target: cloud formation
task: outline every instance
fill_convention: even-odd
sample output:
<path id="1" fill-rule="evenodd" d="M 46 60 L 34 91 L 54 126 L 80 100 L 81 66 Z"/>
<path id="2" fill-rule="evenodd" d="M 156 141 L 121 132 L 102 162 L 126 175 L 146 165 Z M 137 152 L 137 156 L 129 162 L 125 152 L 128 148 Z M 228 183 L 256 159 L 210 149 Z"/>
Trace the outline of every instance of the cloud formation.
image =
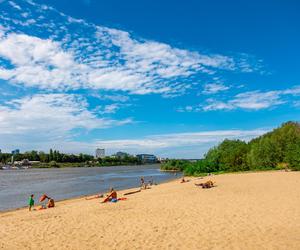
<path id="1" fill-rule="evenodd" d="M 87 131 L 91 130 L 104 128 L 126 124 L 132 121 L 129 119 L 118 121 L 97 117 L 96 114 L 88 110 L 88 104 L 85 99 L 77 95 L 57 94 L 37 94 L 37 95 L 9 101 L 4 104 L 0 105 L 0 141 L 9 141 L 8 139 L 11 135 L 11 139 L 19 137 L 31 138 L 34 142 L 36 139 L 40 141 L 46 140 L 50 143 L 54 140 L 63 140 L 72 137 L 72 131 L 76 129 L 82 129 Z M 7 140 L 2 140 L 5 136 Z"/>
<path id="2" fill-rule="evenodd" d="M 248 139 L 263 132 L 259 130 L 245 131 L 239 130 L 213 131 L 194 133 L 186 133 L 146 136 L 140 139 L 108 140 L 87 139 L 82 136 L 94 130 L 131 123 L 132 119 L 117 120 L 107 117 L 112 116 L 122 108 L 129 106 L 130 94 L 138 95 L 157 94 L 167 98 L 181 95 L 205 83 L 203 94 L 208 95 L 219 94 L 230 88 L 222 83 L 224 73 L 247 73 L 260 70 L 261 62 L 246 54 L 219 54 L 186 49 L 162 42 L 144 39 L 126 31 L 94 24 L 66 15 L 47 5 L 39 4 L 32 0 L 0 1 L 0 80 L 5 80 L 5 85 L 18 90 L 22 89 L 22 96 L 17 95 L 9 96 L 0 101 L 0 141 L 5 142 L 7 148 L 36 149 L 47 150 L 51 147 L 67 152 L 83 152 L 92 153 L 96 147 L 102 146 L 112 150 L 124 149 L 133 152 L 150 152 L 156 150 L 176 149 L 193 146 L 207 148 L 225 138 L 235 138 Z M 209 107 L 211 99 L 207 99 L 206 106 L 188 106 L 182 111 L 195 111 L 242 108 L 245 102 L 253 102 L 253 96 L 259 94 L 250 92 L 235 96 L 235 101 L 220 100 L 218 105 Z M 264 98 L 271 98 L 261 93 L 261 99 L 252 107 L 269 106 L 261 103 Z M 282 95 L 292 95 L 286 89 L 287 93 L 279 93 L 278 97 L 274 97 L 273 102 L 278 104 Z M 88 102 L 93 98 L 97 98 L 92 108 Z M 88 100 L 83 96 L 88 93 Z"/>
<path id="3" fill-rule="evenodd" d="M 0 57 L 2 61 L 0 71 L 0 79 L 4 79 L 12 83 L 39 89 L 56 90 L 66 90 L 87 89 L 123 91 L 140 95 L 155 93 L 170 96 L 183 93 L 190 88 L 192 83 L 191 76 L 200 75 L 210 76 L 216 74 L 220 71 L 233 71 L 248 72 L 256 69 L 257 65 L 248 59 L 247 55 L 230 56 L 217 54 L 205 54 L 195 51 L 180 49 L 164 43 L 133 37 L 129 32 L 92 24 L 66 15 L 57 11 L 51 7 L 45 5 L 41 5 L 29 0 L 24 0 L 17 3 L 11 1 L 0 3 L 3 9 L 0 20 L 3 25 L 0 35 Z"/>
<path id="4" fill-rule="evenodd" d="M 216 93 L 224 91 L 229 89 L 230 87 L 220 83 L 208 83 L 210 84 L 205 84 L 204 86 L 204 90 L 201 92 L 204 94 L 216 94 Z"/>
<path id="5" fill-rule="evenodd" d="M 134 154 L 141 153 L 154 153 L 161 157 L 187 158 L 191 157 L 200 158 L 211 147 L 218 144 L 225 139 L 239 139 L 247 141 L 253 138 L 261 135 L 269 131 L 265 129 L 256 129 L 252 130 L 226 130 L 206 131 L 186 133 L 163 134 L 146 136 L 139 139 L 106 140 L 93 140 L 88 142 L 84 141 L 77 141 L 72 138 L 63 138 L 63 140 L 58 137 L 51 140 L 39 140 L 27 141 L 32 137 L 20 137 L 14 140 L 12 144 L 7 144 L 12 148 L 17 147 L 16 142 L 23 146 L 21 147 L 42 150 L 49 150 L 49 148 L 53 147 L 63 152 L 72 153 L 79 153 L 83 152 L 93 154 L 95 149 L 99 147 L 106 149 L 107 153 L 112 153 L 121 150 Z M 187 150 L 189 151 L 189 155 L 184 157 L 183 153 Z M 0 134 L 0 138 L 3 138 L 5 135 Z"/>
<path id="6" fill-rule="evenodd" d="M 186 133 L 180 133 L 168 134 L 156 135 L 148 136 L 142 139 L 134 140 L 110 140 L 106 141 L 102 140 L 98 140 L 96 143 L 110 149 L 115 148 L 115 149 L 120 148 L 124 149 L 137 148 L 141 147 L 144 148 L 148 148 L 152 149 L 157 148 L 162 148 L 177 147 L 198 145 L 208 143 L 217 143 L 225 139 L 239 139 L 247 141 L 266 132 L 266 130 L 260 129 L 255 130 L 225 130 L 209 131 Z"/>
<path id="7" fill-rule="evenodd" d="M 201 112 L 205 111 L 228 110 L 242 109 L 245 110 L 259 110 L 263 109 L 274 108 L 280 105 L 287 103 L 291 103 L 290 96 L 296 97 L 300 96 L 300 86 L 295 86 L 288 89 L 283 90 L 265 91 L 251 91 L 240 93 L 236 95 L 231 99 L 227 100 L 221 100 L 214 98 L 209 98 L 205 100 L 205 103 L 192 106 L 193 105 L 189 105 L 184 107 L 177 108 L 179 112 Z"/>

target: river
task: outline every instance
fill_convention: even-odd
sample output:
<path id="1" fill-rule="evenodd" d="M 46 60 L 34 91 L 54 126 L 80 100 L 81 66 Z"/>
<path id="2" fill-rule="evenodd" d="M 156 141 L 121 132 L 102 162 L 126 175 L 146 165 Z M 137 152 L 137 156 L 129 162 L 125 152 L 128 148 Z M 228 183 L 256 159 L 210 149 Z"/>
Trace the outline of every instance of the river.
<path id="1" fill-rule="evenodd" d="M 23 207 L 27 205 L 27 201 L 30 194 L 35 194 L 36 202 L 40 196 L 45 193 L 56 200 L 66 199 L 86 195 L 107 192 L 110 187 L 113 187 L 117 190 L 125 189 L 139 186 L 140 182 L 140 177 L 144 176 L 146 181 L 150 180 L 151 175 L 155 183 L 161 183 L 178 177 L 173 173 L 159 172 L 159 165 L 145 165 L 143 166 L 126 166 L 104 167 L 76 168 L 48 169 L 7 170 L 0 171 L 0 211 Z"/>

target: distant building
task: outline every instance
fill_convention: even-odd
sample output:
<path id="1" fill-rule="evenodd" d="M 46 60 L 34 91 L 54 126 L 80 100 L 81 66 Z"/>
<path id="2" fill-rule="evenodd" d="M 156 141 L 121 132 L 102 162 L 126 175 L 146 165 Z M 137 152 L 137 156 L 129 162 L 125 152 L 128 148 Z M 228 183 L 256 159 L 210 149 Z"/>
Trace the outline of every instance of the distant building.
<path id="1" fill-rule="evenodd" d="M 144 163 L 156 163 L 158 160 L 156 156 L 151 154 L 140 154 L 136 155 L 137 158 Z"/>
<path id="2" fill-rule="evenodd" d="M 119 158 L 124 158 L 130 155 L 128 153 L 119 151 L 119 152 L 116 153 L 112 156 Z"/>
<path id="3" fill-rule="evenodd" d="M 161 162 L 169 161 L 168 160 L 168 158 L 158 157 L 158 161 Z"/>
<path id="4" fill-rule="evenodd" d="M 97 148 L 95 153 L 95 157 L 96 159 L 100 158 L 104 158 L 105 156 L 105 149 L 103 149 Z"/>
<path id="5" fill-rule="evenodd" d="M 12 151 L 11 154 L 14 155 L 20 154 L 20 150 L 18 149 L 16 149 Z"/>

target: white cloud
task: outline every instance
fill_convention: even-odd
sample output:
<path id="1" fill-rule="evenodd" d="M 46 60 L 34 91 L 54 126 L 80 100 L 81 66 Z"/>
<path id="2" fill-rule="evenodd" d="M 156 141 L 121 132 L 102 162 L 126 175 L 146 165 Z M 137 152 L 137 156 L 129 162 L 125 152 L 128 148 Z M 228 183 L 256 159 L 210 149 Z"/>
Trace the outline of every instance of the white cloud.
<path id="1" fill-rule="evenodd" d="M 14 2 L 12 1 L 8 1 L 9 4 L 14 8 L 18 10 L 21 10 L 21 7 Z"/>
<path id="2" fill-rule="evenodd" d="M 300 86 L 295 86 L 289 89 L 284 90 L 264 91 L 266 92 L 260 91 L 252 91 L 236 94 L 232 99 L 225 101 L 212 98 L 207 98 L 204 104 L 200 104 L 193 106 L 189 105 L 185 107 L 177 108 L 178 112 L 199 112 L 204 111 L 227 110 L 241 109 L 248 110 L 258 110 L 263 109 L 274 108 L 280 105 L 291 102 L 287 97 L 292 96 L 296 97 L 300 95 Z"/>
<path id="3" fill-rule="evenodd" d="M 204 94 L 215 94 L 222 91 L 228 90 L 231 87 L 227 86 L 223 85 L 225 84 L 215 83 L 211 83 L 209 84 L 205 84 L 204 86 L 204 90 L 201 92 Z"/>
<path id="4" fill-rule="evenodd" d="M 181 133 L 169 134 L 157 135 L 149 136 L 145 138 L 136 140 L 114 140 L 102 141 L 100 140 L 96 142 L 98 144 L 108 148 L 121 148 L 123 149 L 135 147 L 136 148 L 142 147 L 143 148 L 163 148 L 172 147 L 191 146 L 200 144 L 205 143 L 213 142 L 217 143 L 227 138 L 230 139 L 237 139 L 248 140 L 256 136 L 259 136 L 267 131 L 262 129 L 260 130 L 245 130 L 247 131 L 239 130 L 228 130 L 210 131 L 187 133 Z"/>
<path id="5" fill-rule="evenodd" d="M 79 144 L 73 141 L 69 148 L 75 146 L 82 149 L 94 151 L 95 148 L 99 147 L 103 147 L 109 152 L 114 152 L 119 150 L 123 150 L 133 154 L 142 153 L 154 153 L 160 156 L 179 158 L 177 157 L 188 158 L 193 157 L 200 158 L 211 147 L 219 143 L 225 139 L 239 139 L 247 141 L 255 137 L 259 136 L 268 131 L 264 129 L 258 129 L 254 130 L 225 130 L 209 131 L 185 133 L 181 133 L 167 134 L 147 136 L 143 138 L 137 139 L 109 140 L 97 140 L 90 143 Z M 190 151 L 188 155 L 181 154 L 186 150 Z"/>
<path id="6" fill-rule="evenodd" d="M 96 107 L 94 110 L 95 113 L 98 113 L 103 115 L 106 114 L 113 114 L 117 112 L 118 110 L 122 108 L 131 106 L 130 104 L 118 103 L 112 103 L 114 104 L 110 104 Z"/>
<path id="7" fill-rule="evenodd" d="M 208 104 L 203 106 L 203 111 L 220 110 L 231 110 L 241 108 L 239 109 L 252 110 L 258 110 L 262 109 L 273 108 L 281 104 L 285 103 L 285 101 L 281 99 L 281 93 L 277 91 L 262 92 L 258 91 L 247 92 L 238 94 L 231 100 L 227 102 L 218 101 L 213 99 L 207 99 Z"/>
<path id="8" fill-rule="evenodd" d="M 40 5 L 31 1 L 20 1 L 18 6 L 12 2 L 6 6 L 13 8 L 14 12 L 4 12 L 0 17 L 3 25 L 10 28 L 5 35 L 2 31 L 0 46 L 0 57 L 5 58 L 13 67 L 3 64 L 0 73 L 0 78 L 8 80 L 12 83 L 32 87 L 51 90 L 56 89 L 86 89 L 122 91 L 141 95 L 155 93 L 168 97 L 184 93 L 190 86 L 190 76 L 198 74 L 213 75 L 218 71 L 229 70 L 243 71 L 251 66 L 244 55 L 236 58 L 224 55 L 212 54 L 205 54 L 195 51 L 180 49 L 164 43 L 136 38 L 128 32 L 96 25 L 65 15 L 46 5 Z"/>
<path id="9" fill-rule="evenodd" d="M 231 104 L 220 101 L 218 101 L 214 99 L 207 99 L 207 104 L 202 106 L 202 105 L 197 106 L 196 111 L 197 112 L 204 110 L 204 111 L 219 110 L 230 110 L 234 108 Z M 194 108 L 193 111 L 195 110 Z"/>
<path id="10" fill-rule="evenodd" d="M 281 99 L 280 93 L 281 94 L 279 91 L 273 91 L 263 92 L 257 91 L 253 91 L 251 92 L 247 92 L 236 95 L 234 99 L 230 101 L 229 100 L 229 104 L 233 106 L 234 108 L 251 109 L 255 110 L 264 109 L 277 106 L 286 102 Z"/>
<path id="11" fill-rule="evenodd" d="M 285 90 L 281 91 L 282 94 L 286 95 L 299 96 L 300 94 L 300 86 L 293 86 L 295 87 Z"/>
<path id="12" fill-rule="evenodd" d="M 0 141 L 9 141 L 9 137 L 13 138 L 19 141 L 18 137 L 22 138 L 27 137 L 32 141 L 41 141 L 46 140 L 50 142 L 59 138 L 63 140 L 71 136 L 71 132 L 75 129 L 80 129 L 89 130 L 98 129 L 121 125 L 131 122 L 130 119 L 119 121 L 97 117 L 94 113 L 88 110 L 88 104 L 85 99 L 77 95 L 59 94 L 40 94 L 32 96 L 13 100 L 0 105 Z M 4 136 L 7 140 L 1 140 Z"/>

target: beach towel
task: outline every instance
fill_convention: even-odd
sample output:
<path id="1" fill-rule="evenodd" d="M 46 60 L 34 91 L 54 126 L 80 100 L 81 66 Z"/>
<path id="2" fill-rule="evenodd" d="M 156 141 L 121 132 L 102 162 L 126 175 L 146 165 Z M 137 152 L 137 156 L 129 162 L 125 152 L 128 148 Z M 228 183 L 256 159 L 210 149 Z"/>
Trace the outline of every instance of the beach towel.
<path id="1" fill-rule="evenodd" d="M 119 201 L 123 201 L 128 199 L 124 197 L 123 197 L 122 198 L 118 198 Z"/>

